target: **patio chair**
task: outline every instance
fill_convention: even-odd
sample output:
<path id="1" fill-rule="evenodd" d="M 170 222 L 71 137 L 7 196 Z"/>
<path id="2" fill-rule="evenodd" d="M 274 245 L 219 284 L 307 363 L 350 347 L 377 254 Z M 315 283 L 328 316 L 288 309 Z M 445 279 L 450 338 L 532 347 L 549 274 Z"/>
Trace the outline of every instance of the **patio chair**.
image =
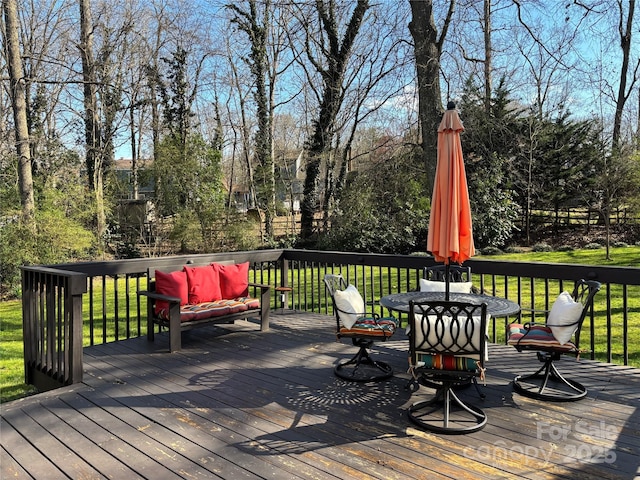
<path id="1" fill-rule="evenodd" d="M 452 293 L 478 293 L 478 289 L 472 286 L 471 268 L 458 265 L 451 265 L 448 267 L 449 283 L 449 291 Z M 445 278 L 447 274 L 447 267 L 443 265 L 424 267 L 423 278 L 419 279 L 419 291 L 429 291 L 444 292 L 446 289 Z"/>
<path id="2" fill-rule="evenodd" d="M 513 346 L 519 351 L 536 351 L 538 360 L 543 364 L 535 373 L 526 376 L 518 375 L 513 382 L 514 390 L 522 395 L 543 400 L 561 402 L 578 400 L 586 396 L 587 390 L 581 383 L 563 376 L 558 370 L 555 363 L 564 355 L 572 355 L 579 359 L 580 353 L 580 334 L 583 323 L 593 304 L 594 297 L 601 287 L 601 283 L 594 281 L 580 280 L 576 282 L 572 295 L 565 291 L 559 295 L 552 307 L 544 324 L 535 323 L 535 320 L 524 324 L 514 323 L 509 325 L 508 344 Z"/>
<path id="3" fill-rule="evenodd" d="M 419 282 L 419 289 L 422 291 L 446 291 L 445 280 L 447 273 L 447 267 L 444 265 L 429 266 L 424 268 L 423 277 Z M 469 293 L 473 291 L 473 286 L 471 282 L 471 268 L 458 265 L 450 265 L 448 269 L 449 275 L 449 291 L 459 293 Z M 429 383 L 427 380 L 428 375 L 423 375 L 423 382 L 436 389 L 441 383 L 433 379 Z M 470 385 L 470 380 L 465 384 L 461 384 L 460 387 Z"/>
<path id="4" fill-rule="evenodd" d="M 398 320 L 393 317 L 384 317 L 372 312 L 366 312 L 363 298 L 355 286 L 347 284 L 342 275 L 329 274 L 324 276 L 325 285 L 331 297 L 336 318 L 336 333 L 337 339 L 350 338 L 354 346 L 358 346 L 358 351 L 350 360 L 339 362 L 334 369 L 334 373 L 344 380 L 361 382 L 385 380 L 393 375 L 393 368 L 385 362 L 376 360 L 371 357 L 368 350 L 378 341 L 385 341 L 392 337 L 398 326 Z"/>
<path id="5" fill-rule="evenodd" d="M 478 376 L 484 381 L 485 368 L 484 364 L 487 354 L 486 334 L 487 330 L 487 317 L 486 304 L 476 304 L 448 301 L 412 302 L 410 303 L 409 326 L 409 369 L 413 379 L 410 385 L 413 391 L 417 391 L 421 385 L 431 386 L 434 380 L 439 383 L 432 398 L 415 402 L 409 407 L 408 414 L 410 420 L 417 426 L 436 433 L 461 434 L 474 432 L 483 428 L 487 421 L 487 416 L 479 407 L 463 402 L 454 389 L 458 385 L 473 382 L 480 393 L 477 383 Z"/>
<path id="6" fill-rule="evenodd" d="M 449 280 L 452 282 L 471 282 L 471 268 L 458 265 L 449 265 Z M 446 266 L 444 265 L 436 265 L 434 266 L 425 267 L 423 277 L 426 280 L 445 282 Z"/>

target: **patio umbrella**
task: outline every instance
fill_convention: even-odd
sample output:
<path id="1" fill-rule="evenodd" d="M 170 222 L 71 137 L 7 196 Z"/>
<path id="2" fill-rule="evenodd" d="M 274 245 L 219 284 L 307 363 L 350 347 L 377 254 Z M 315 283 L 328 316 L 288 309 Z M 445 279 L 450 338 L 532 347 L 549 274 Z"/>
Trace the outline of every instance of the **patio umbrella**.
<path id="1" fill-rule="evenodd" d="M 435 177 L 427 242 L 427 250 L 431 252 L 437 261 L 445 264 L 446 299 L 449 300 L 449 274 L 448 267 L 451 262 L 461 264 L 475 254 L 472 232 L 471 212 L 466 175 L 460 138 L 460 134 L 464 128 L 453 102 L 449 102 L 438 129 L 437 164 Z"/>

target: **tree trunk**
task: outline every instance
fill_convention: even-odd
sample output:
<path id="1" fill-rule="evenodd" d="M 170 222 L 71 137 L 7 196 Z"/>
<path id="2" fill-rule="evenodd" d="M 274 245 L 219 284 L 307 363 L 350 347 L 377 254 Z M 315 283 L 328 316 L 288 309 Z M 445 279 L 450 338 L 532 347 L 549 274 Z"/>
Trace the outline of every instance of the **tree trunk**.
<path id="1" fill-rule="evenodd" d="M 32 171 L 25 91 L 25 80 L 22 65 L 19 43 L 17 0 L 3 0 L 3 6 L 5 18 L 5 42 L 10 81 L 10 94 L 15 125 L 15 135 L 18 160 L 19 187 L 22 211 L 22 220 L 32 233 L 36 232 L 35 213 L 35 206 L 32 175 Z"/>
<path id="2" fill-rule="evenodd" d="M 450 0 L 449 11 L 439 39 L 433 13 L 433 0 L 428 0 L 422 1 L 410 1 L 412 16 L 409 29 L 414 41 L 416 68 L 418 86 L 419 118 L 422 136 L 422 154 L 427 176 L 428 195 L 432 193 L 433 184 L 437 160 L 437 129 L 444 111 L 442 101 L 440 82 L 440 59 L 442 46 L 455 4 L 455 0 Z"/>
<path id="3" fill-rule="evenodd" d="M 484 71 L 485 94 L 484 103 L 485 113 L 490 115 L 491 109 L 492 83 L 492 54 L 491 25 L 491 0 L 484 0 L 484 48 L 485 52 Z"/>
<path id="4" fill-rule="evenodd" d="M 618 1 L 620 14 L 619 27 L 620 43 L 623 55 L 619 81 L 619 85 L 616 103 L 616 108 L 613 127 L 612 144 L 614 152 L 619 151 L 619 146 L 622 116 L 625 104 L 629 94 L 626 90 L 627 77 L 629 66 L 630 53 L 632 41 L 633 23 L 633 19 L 635 7 L 635 0 L 629 0 L 629 10 L 626 25 L 623 30 L 623 10 L 621 0 Z"/>
<path id="5" fill-rule="evenodd" d="M 80 47 L 82 63 L 84 90 L 84 105 L 86 162 L 89 188 L 94 192 L 96 203 L 96 234 L 99 240 L 102 240 L 106 231 L 106 218 L 104 206 L 103 177 L 103 163 L 100 132 L 101 128 L 97 99 L 97 84 L 93 54 L 93 28 L 89 0 L 80 0 Z"/>
<path id="6" fill-rule="evenodd" d="M 301 238 L 307 240 L 313 236 L 313 229 L 315 214 L 319 205 L 319 178 L 322 159 L 328 156 L 334 137 L 334 130 L 336 117 L 342 105 L 343 95 L 343 82 L 348 59 L 351 52 L 365 13 L 370 7 L 369 0 L 359 0 L 351 16 L 343 37 L 339 39 L 338 23 L 335 17 L 333 2 L 329 2 L 328 11 L 323 1 L 319 0 L 316 3 L 324 31 L 328 38 L 329 49 L 326 60 L 328 67 L 320 72 L 323 78 L 323 91 L 318 118 L 315 124 L 313 133 L 307 144 L 306 176 L 304 186 L 304 195 L 301 207 Z"/>
<path id="7" fill-rule="evenodd" d="M 632 42 L 633 22 L 635 7 L 635 0 L 629 0 L 629 7 L 626 25 L 623 27 L 624 22 L 623 5 L 622 0 L 618 0 L 618 5 L 620 17 L 618 27 L 623 58 L 620 74 L 612 137 L 612 158 L 607 167 L 615 170 L 621 158 L 621 148 L 620 141 L 622 117 L 626 102 L 631 92 L 627 92 L 627 79 Z M 604 209 L 606 237 L 606 259 L 610 261 L 610 226 L 609 221 L 611 214 L 611 209 L 616 195 L 615 193 L 616 189 L 615 185 L 606 184 Z M 606 172 L 606 176 L 613 177 L 610 173 Z"/>
<path id="8" fill-rule="evenodd" d="M 138 166 L 137 148 L 136 144 L 135 109 L 134 102 L 132 101 L 129 107 L 130 131 L 131 138 L 130 140 L 132 152 L 131 161 L 131 172 L 132 176 L 131 181 L 133 190 L 132 195 L 134 200 L 137 200 L 139 195 Z"/>
<path id="9" fill-rule="evenodd" d="M 259 168 L 255 169 L 256 179 L 259 183 L 257 195 L 259 206 L 265 213 L 265 235 L 269 238 L 273 237 L 273 221 L 276 213 L 275 202 L 275 188 L 273 146 L 273 97 L 275 78 L 269 78 L 270 82 L 271 94 L 267 92 L 268 61 L 267 50 L 267 32 L 270 27 L 271 9 L 271 2 L 267 0 L 263 5 L 263 12 L 262 21 L 259 17 L 257 0 L 248 0 L 248 10 L 244 10 L 237 3 L 229 6 L 236 14 L 233 20 L 247 35 L 251 44 L 251 52 L 246 60 L 254 80 L 254 95 L 258 127 L 255 137 L 255 152 Z"/>

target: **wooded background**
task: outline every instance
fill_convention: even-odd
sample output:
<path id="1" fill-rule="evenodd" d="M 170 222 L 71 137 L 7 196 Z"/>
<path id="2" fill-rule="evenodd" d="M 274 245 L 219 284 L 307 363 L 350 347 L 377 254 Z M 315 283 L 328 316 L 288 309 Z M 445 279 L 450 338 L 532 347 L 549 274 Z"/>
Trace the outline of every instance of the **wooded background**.
<path id="1" fill-rule="evenodd" d="M 566 211 L 595 211 L 610 239 L 610 219 L 624 210 L 624 228 L 636 232 L 639 199 L 640 55 L 635 1 L 599 0 L 564 2 L 502 0 L 344 1 L 211 1 L 145 0 L 107 1 L 2 0 L 3 88 L 0 94 L 0 250 L 3 274 L 15 279 L 17 265 L 86 258 L 139 256 L 145 236 L 176 251 L 206 251 L 282 245 L 362 251 L 407 253 L 424 249 L 435 166 L 437 127 L 447 101 L 455 101 L 466 128 L 462 139 L 473 210 L 476 245 L 502 247 L 516 241 L 530 244 L 540 226 L 535 212 L 550 211 L 556 227 Z M 299 224 L 284 236 L 277 220 L 298 216 Z M 131 228 L 126 220 L 142 204 L 142 218 Z"/>

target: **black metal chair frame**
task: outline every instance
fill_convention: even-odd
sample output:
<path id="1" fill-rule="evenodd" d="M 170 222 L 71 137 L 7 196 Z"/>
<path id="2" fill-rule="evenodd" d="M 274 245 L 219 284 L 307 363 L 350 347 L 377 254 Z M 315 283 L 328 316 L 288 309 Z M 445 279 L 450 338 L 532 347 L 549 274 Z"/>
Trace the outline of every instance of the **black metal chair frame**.
<path id="1" fill-rule="evenodd" d="M 445 282 L 446 277 L 448 272 L 449 280 L 451 282 L 471 282 L 472 278 L 471 267 L 459 265 L 449 265 L 448 268 L 444 265 L 437 265 L 433 266 L 424 267 L 423 278 L 427 280 Z M 436 378 L 430 377 L 427 375 L 423 375 L 421 380 L 424 385 L 434 388 L 438 388 L 441 384 Z M 466 378 L 457 385 L 458 388 L 464 388 L 470 386 L 471 382 L 470 378 Z"/>
<path id="2" fill-rule="evenodd" d="M 413 378 L 411 385 L 414 391 L 418 389 L 420 384 L 430 386 L 435 379 L 438 383 L 435 394 L 432 398 L 413 403 L 408 410 L 409 419 L 416 425 L 426 430 L 437 433 L 456 434 L 464 434 L 478 431 L 486 425 L 487 417 L 483 410 L 476 406 L 464 403 L 453 389 L 461 384 L 473 382 L 480 393 L 477 383 L 478 376 L 484 378 L 484 359 L 486 348 L 487 313 L 485 303 L 478 305 L 469 303 L 445 301 L 431 302 L 412 302 L 410 304 L 409 324 L 410 368 Z M 476 370 L 446 370 L 418 365 L 419 354 L 436 354 L 477 357 Z M 453 330 L 460 333 L 455 338 L 445 335 L 451 331 L 446 324 L 448 320 L 459 327 Z M 452 406 L 456 409 L 455 417 L 464 416 L 463 420 L 451 421 Z M 477 341 L 476 346 L 470 342 L 475 336 Z M 481 334 L 476 336 L 476 328 L 480 328 Z M 479 325 L 474 318 L 480 318 Z"/>
<path id="3" fill-rule="evenodd" d="M 351 333 L 341 330 L 340 312 L 352 314 L 338 309 L 334 296 L 335 290 L 344 290 L 348 286 L 343 276 L 339 274 L 327 274 L 323 279 L 331 298 L 336 319 L 336 334 L 338 341 L 342 338 L 351 338 L 352 344 L 358 348 L 357 352 L 350 360 L 338 362 L 334 368 L 335 375 L 347 381 L 364 382 L 385 380 L 393 376 L 393 369 L 388 363 L 373 359 L 369 352 L 375 341 L 385 341 L 394 334 L 378 336 L 368 336 L 358 332 Z M 372 312 L 360 312 L 355 315 L 369 317 L 377 320 L 381 319 L 379 314 Z"/>
<path id="4" fill-rule="evenodd" d="M 528 397 L 547 401 L 564 402 L 580 400 L 587 395 L 587 388 L 577 381 L 567 378 L 559 372 L 554 362 L 558 361 L 564 355 L 580 356 L 580 332 L 588 313 L 593 311 L 593 299 L 602 286 L 596 281 L 580 280 L 576 282 L 572 295 L 573 299 L 583 304 L 583 308 L 580 317 L 574 323 L 577 327 L 573 340 L 576 350 L 569 351 L 532 345 L 520 344 L 532 330 L 528 327 L 535 325 L 552 326 L 548 323 L 537 325 L 534 321 L 524 324 L 527 331 L 519 340 L 515 347 L 519 352 L 526 351 L 536 351 L 538 360 L 543 364 L 534 374 L 516 376 L 513 382 L 513 387 L 515 391 Z M 552 385 L 560 387 L 552 390 Z"/>
<path id="5" fill-rule="evenodd" d="M 466 267 L 459 265 L 450 265 L 447 269 L 445 265 L 439 265 L 435 266 L 424 267 L 423 277 L 425 280 L 440 281 L 445 281 L 446 273 L 448 269 L 449 272 L 449 280 L 452 282 L 469 282 L 472 280 L 471 267 Z"/>

